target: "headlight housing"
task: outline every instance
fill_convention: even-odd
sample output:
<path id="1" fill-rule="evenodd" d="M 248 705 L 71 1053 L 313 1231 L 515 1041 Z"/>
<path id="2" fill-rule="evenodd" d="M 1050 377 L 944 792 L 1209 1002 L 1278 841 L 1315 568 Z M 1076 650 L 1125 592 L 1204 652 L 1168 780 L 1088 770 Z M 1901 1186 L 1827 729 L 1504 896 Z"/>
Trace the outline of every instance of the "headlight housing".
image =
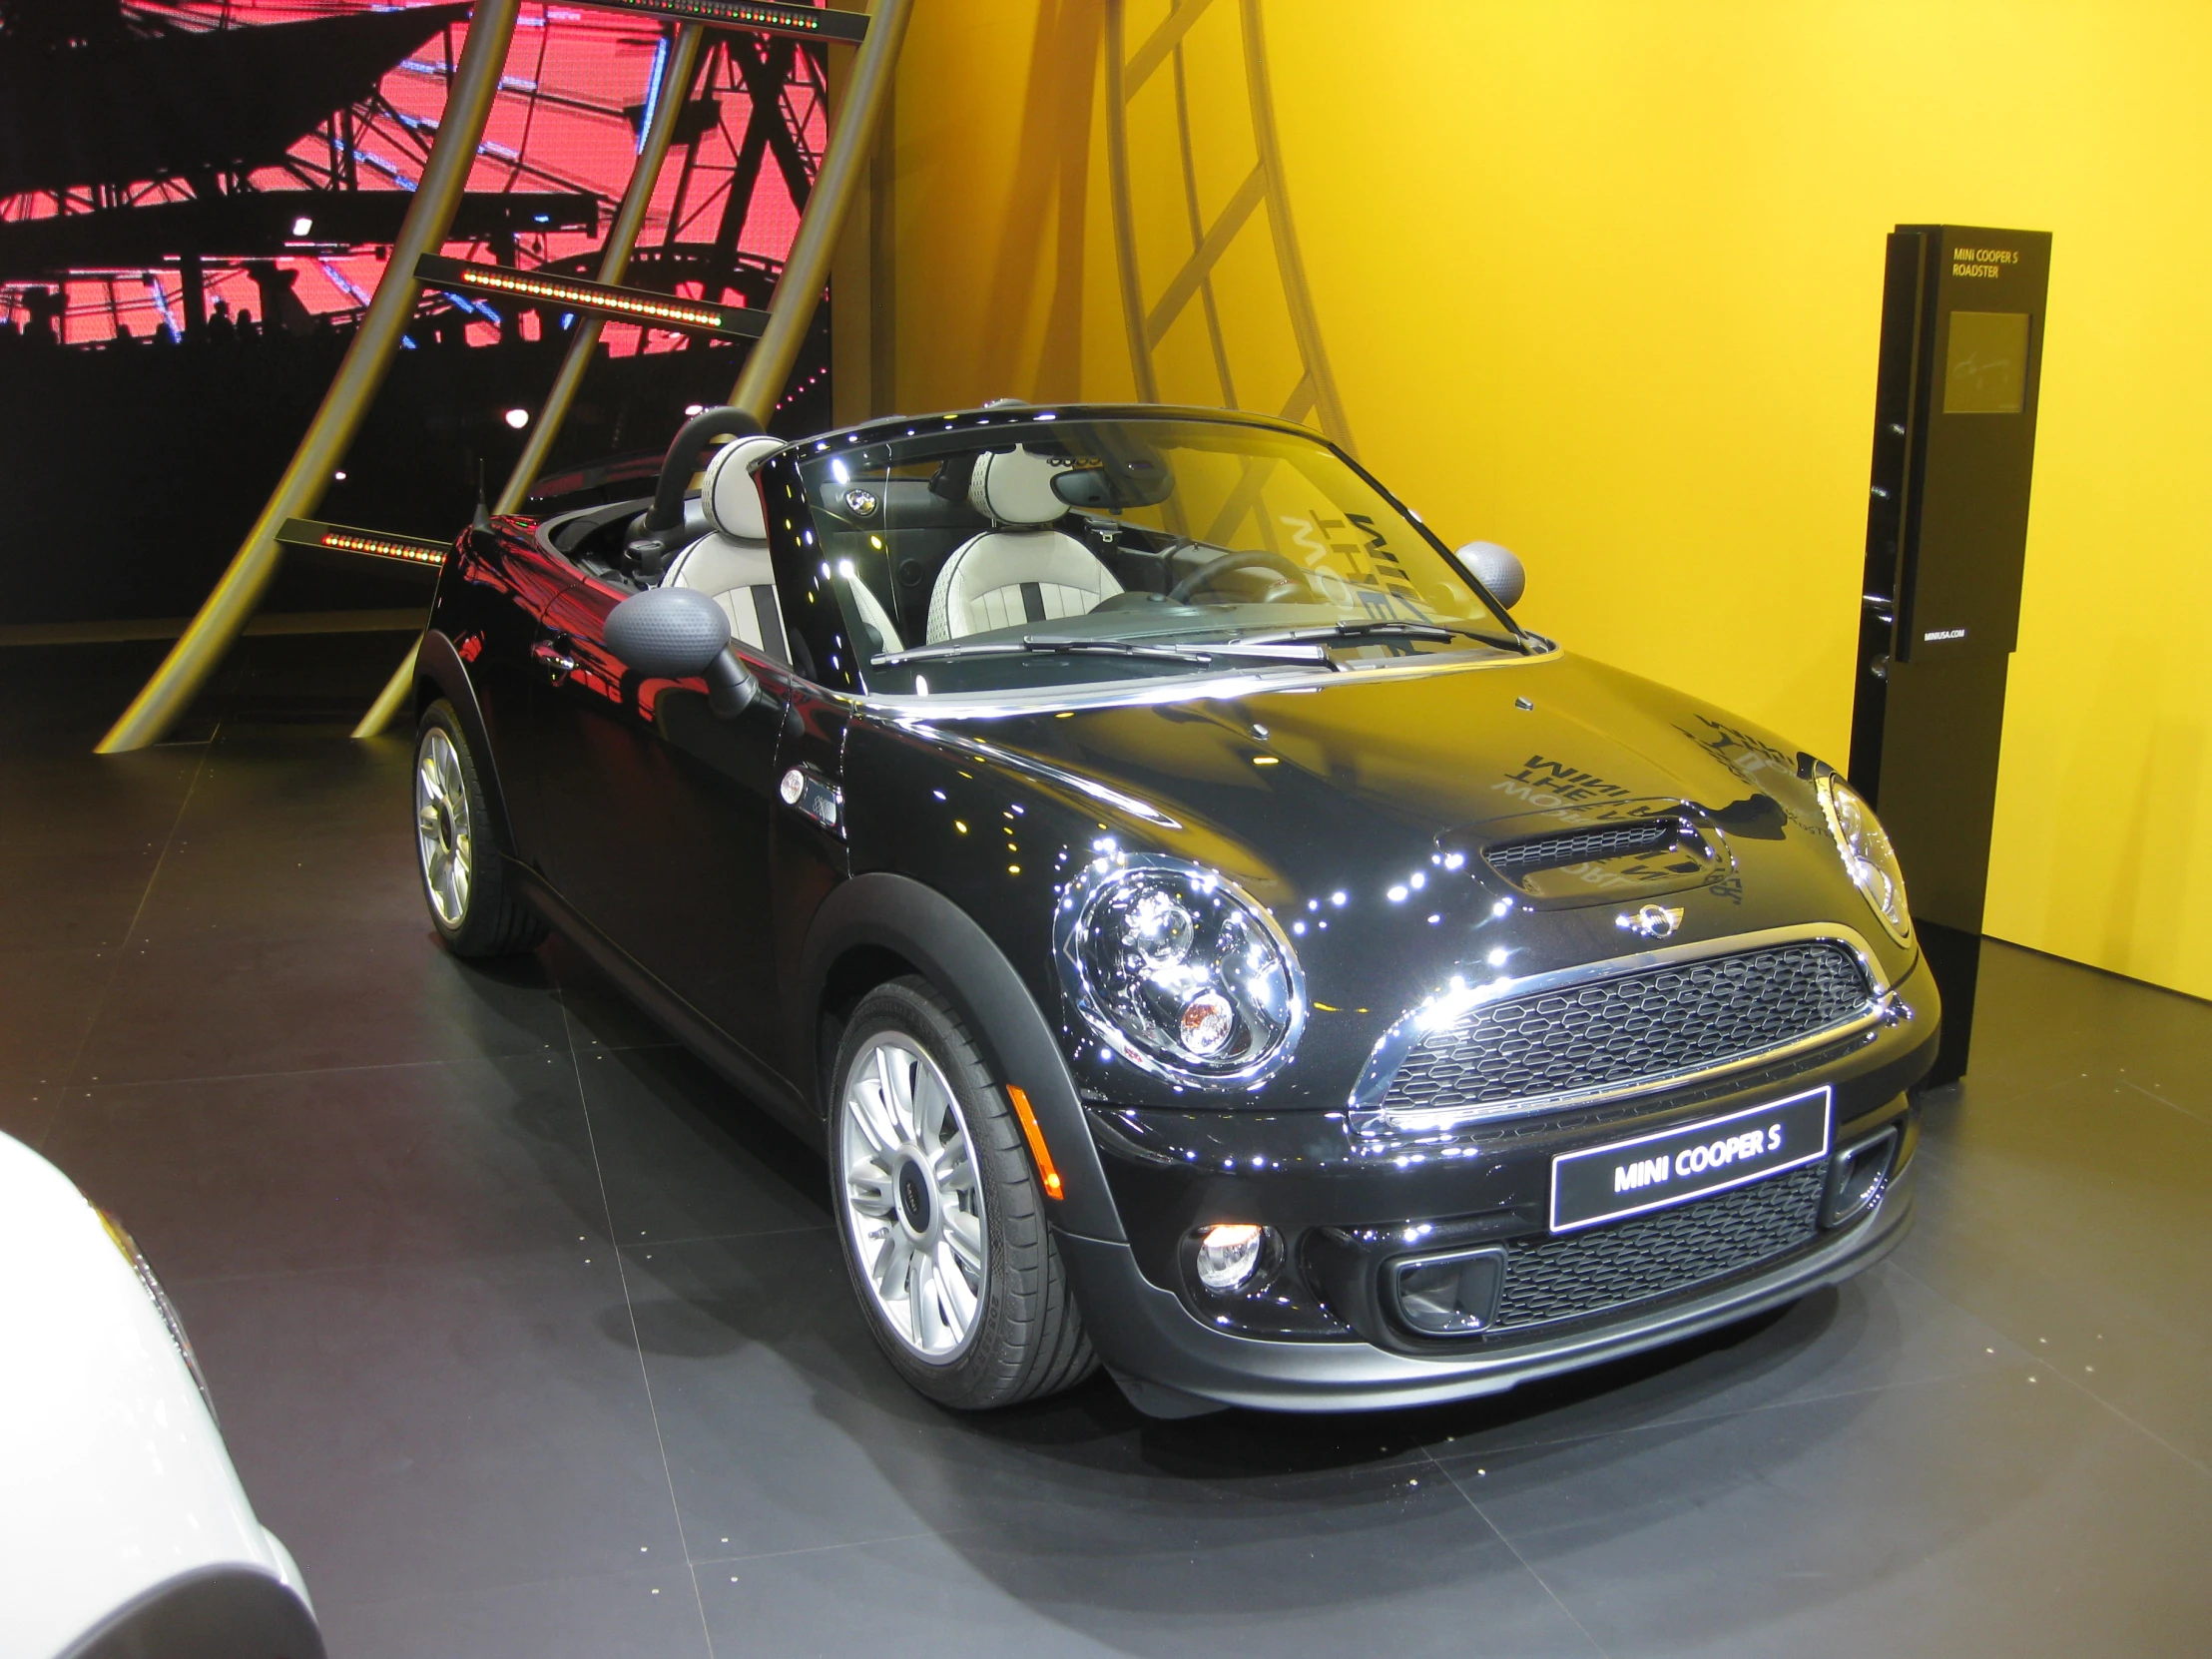
<path id="1" fill-rule="evenodd" d="M 1839 776 L 1824 773 L 1817 782 L 1819 798 L 1848 874 L 1889 931 L 1901 943 L 1911 941 L 1912 923 L 1902 869 L 1890 840 L 1871 807 Z"/>
<path id="2" fill-rule="evenodd" d="M 1072 998 L 1083 1017 L 1110 1050 L 1149 1072 L 1182 1083 L 1253 1085 L 1270 1075 L 1289 1058 L 1306 1021 L 1303 976 L 1289 939 L 1265 908 L 1233 883 L 1197 865 L 1154 855 L 1113 854 L 1099 857 L 1063 894 L 1056 920 L 1056 951 Z"/>

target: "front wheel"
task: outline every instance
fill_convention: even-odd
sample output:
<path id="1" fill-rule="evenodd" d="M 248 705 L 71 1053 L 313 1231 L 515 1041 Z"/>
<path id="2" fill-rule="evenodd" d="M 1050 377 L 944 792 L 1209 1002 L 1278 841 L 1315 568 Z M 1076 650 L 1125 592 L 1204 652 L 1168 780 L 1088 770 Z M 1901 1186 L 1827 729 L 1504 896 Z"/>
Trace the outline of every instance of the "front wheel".
<path id="1" fill-rule="evenodd" d="M 440 698 L 425 711 L 418 728 L 412 785 L 419 872 L 432 923 L 454 955 L 484 957 L 523 952 L 533 948 L 545 934 L 544 922 L 511 890 L 493 838 L 490 813 L 471 748 L 453 706 Z"/>
<path id="2" fill-rule="evenodd" d="M 845 1030 L 832 1073 L 830 1148 L 840 1237 L 854 1294 L 878 1346 L 911 1386 L 941 1404 L 958 1409 L 986 1409 L 1056 1392 L 1089 1377 L 1096 1365 L 1043 1212 L 1044 1201 L 1013 1112 L 950 1005 L 925 981 L 908 977 L 879 986 L 862 998 Z"/>

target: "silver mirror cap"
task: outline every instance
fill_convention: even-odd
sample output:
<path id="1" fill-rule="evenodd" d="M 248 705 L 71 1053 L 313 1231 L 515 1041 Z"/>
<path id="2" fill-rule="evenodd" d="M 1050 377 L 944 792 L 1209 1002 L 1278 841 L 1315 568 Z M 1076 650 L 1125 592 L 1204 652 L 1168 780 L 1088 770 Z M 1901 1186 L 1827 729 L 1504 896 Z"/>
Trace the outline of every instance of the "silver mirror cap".
<path id="1" fill-rule="evenodd" d="M 1456 549 L 1455 558 L 1506 609 L 1511 610 L 1524 595 L 1526 583 L 1525 568 L 1517 555 L 1501 545 L 1485 541 L 1470 541 Z"/>

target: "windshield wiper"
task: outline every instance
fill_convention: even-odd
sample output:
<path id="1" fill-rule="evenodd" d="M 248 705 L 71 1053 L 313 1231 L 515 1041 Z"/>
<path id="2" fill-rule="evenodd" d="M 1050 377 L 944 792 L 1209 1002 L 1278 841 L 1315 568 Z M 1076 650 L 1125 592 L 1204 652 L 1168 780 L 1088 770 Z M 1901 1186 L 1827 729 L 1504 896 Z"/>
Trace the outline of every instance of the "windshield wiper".
<path id="1" fill-rule="evenodd" d="M 1464 637 L 1499 648 L 1526 651 L 1525 643 L 1460 623 L 1409 619 L 1370 618 L 1236 636 L 1239 644 L 1284 644 L 1315 641 L 1352 640 L 1378 636 L 1445 642 Z"/>
<path id="2" fill-rule="evenodd" d="M 958 642 L 878 654 L 871 659 L 870 666 L 891 666 L 935 660 L 1034 654 L 1075 655 L 1094 654 L 1182 663 L 1209 662 L 1217 656 L 1256 659 L 1337 668 L 1320 647 L 1290 640 L 1263 639 L 1181 644 L 1145 643 L 1108 637 L 1030 635 L 1014 640 Z"/>

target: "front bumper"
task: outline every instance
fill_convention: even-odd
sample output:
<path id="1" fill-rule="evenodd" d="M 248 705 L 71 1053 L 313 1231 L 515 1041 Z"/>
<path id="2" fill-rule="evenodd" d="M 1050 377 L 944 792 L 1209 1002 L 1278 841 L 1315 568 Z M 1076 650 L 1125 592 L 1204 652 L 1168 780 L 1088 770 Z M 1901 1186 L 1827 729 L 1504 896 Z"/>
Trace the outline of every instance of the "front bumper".
<path id="1" fill-rule="evenodd" d="M 1372 1409 L 1430 1404 L 1500 1392 L 1529 1381 L 1614 1360 L 1737 1322 L 1853 1276 L 1881 1259 L 1902 1241 L 1911 1223 L 1916 1171 L 1908 1164 L 1871 1214 L 1775 1270 L 1661 1307 L 1626 1311 L 1617 1321 L 1552 1340 L 1517 1344 L 1506 1352 L 1424 1356 L 1394 1353 L 1366 1342 L 1286 1342 L 1243 1337 L 1203 1325 L 1176 1296 L 1146 1282 L 1129 1247 L 1062 1235 L 1059 1244 L 1094 1342 L 1116 1372 L 1200 1401 L 1285 1411 Z"/>
<path id="2" fill-rule="evenodd" d="M 1904 984 L 1906 1006 L 1927 1010 L 1820 1054 L 1596 1111 L 1476 1126 L 1457 1135 L 1380 1144 L 1349 1130 L 1340 1115 L 1139 1112 L 1091 1106 L 1087 1117 L 1128 1243 L 1060 1235 L 1090 1335 L 1110 1369 L 1172 1409 L 1210 1402 L 1294 1410 L 1386 1407 L 1472 1396 L 1651 1348 L 1748 1317 L 1859 1272 L 1893 1248 L 1910 1223 L 1917 1116 L 1907 1093 L 1932 1064 L 1938 1036 L 1925 963 Z M 1439 1341 L 1412 1334 L 1378 1291 L 1392 1260 L 1440 1248 L 1495 1247 L 1509 1263 L 1533 1261 L 1514 1252 L 1563 1242 L 1546 1231 L 1550 1173 L 1555 1156 L 1708 1120 L 1804 1090 L 1831 1090 L 1830 1157 L 1896 1128 L 1893 1173 L 1874 1208 L 1831 1229 L 1817 1225 L 1611 1301 L 1610 1280 L 1579 1310 Z M 1224 1220 L 1272 1226 L 1285 1246 L 1268 1293 L 1237 1301 L 1209 1300 L 1190 1274 L 1197 1228 Z M 1664 1212 L 1723 1224 L 1719 1199 L 1705 1197 Z M 1828 1160 L 1794 1178 L 1825 1183 Z M 1639 1226 L 1627 1221 L 1576 1238 Z"/>

